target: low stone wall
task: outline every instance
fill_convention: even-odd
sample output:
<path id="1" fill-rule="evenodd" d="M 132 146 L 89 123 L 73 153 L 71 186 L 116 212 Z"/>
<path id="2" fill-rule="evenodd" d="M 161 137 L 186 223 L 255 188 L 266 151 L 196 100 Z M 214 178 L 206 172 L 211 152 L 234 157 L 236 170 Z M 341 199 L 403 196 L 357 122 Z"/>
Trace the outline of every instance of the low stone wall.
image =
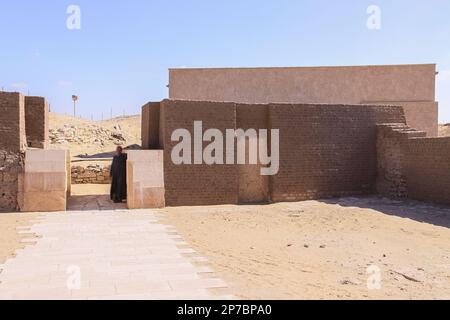
<path id="1" fill-rule="evenodd" d="M 72 165 L 71 170 L 71 178 L 73 184 L 111 184 L 110 171 L 110 165 L 91 164 L 86 166 L 78 165 Z"/>

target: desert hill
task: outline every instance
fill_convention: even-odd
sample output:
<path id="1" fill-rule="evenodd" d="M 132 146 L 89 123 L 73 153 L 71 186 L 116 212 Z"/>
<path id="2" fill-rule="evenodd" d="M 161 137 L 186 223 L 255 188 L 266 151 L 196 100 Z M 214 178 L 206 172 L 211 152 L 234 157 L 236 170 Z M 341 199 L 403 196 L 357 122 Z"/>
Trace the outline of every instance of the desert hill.
<path id="1" fill-rule="evenodd" d="M 98 158 L 109 157 L 118 145 L 125 147 L 131 146 L 135 148 L 141 145 L 141 116 L 139 115 L 120 117 L 102 121 L 95 121 L 54 113 L 50 113 L 49 118 L 49 127 L 50 149 L 70 149 L 72 157 L 85 157 Z"/>

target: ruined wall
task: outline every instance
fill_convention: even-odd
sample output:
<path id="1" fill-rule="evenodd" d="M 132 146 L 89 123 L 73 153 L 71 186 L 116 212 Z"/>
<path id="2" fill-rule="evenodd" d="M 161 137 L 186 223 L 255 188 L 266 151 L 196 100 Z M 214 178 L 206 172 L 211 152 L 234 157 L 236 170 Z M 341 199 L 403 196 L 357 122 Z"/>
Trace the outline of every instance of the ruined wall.
<path id="1" fill-rule="evenodd" d="M 280 105 L 269 106 L 271 127 L 280 129 L 280 170 L 278 175 L 271 177 L 272 201 L 294 201 L 326 197 L 365 194 L 374 192 L 377 173 L 376 128 L 377 123 L 405 123 L 402 107 L 394 107 L 331 105 Z"/>
<path id="2" fill-rule="evenodd" d="M 379 125 L 378 130 L 378 172 L 377 187 L 379 193 L 391 197 L 407 197 L 412 199 L 446 204 L 450 204 L 450 162 L 450 137 L 432 138 L 426 138 L 426 134 L 403 125 Z"/>
<path id="3" fill-rule="evenodd" d="M 144 149 L 159 149 L 160 147 L 159 129 L 160 119 L 160 103 L 151 103 L 153 102 L 147 104 L 142 107 L 142 123 L 141 127 L 142 147 Z"/>
<path id="4" fill-rule="evenodd" d="M 404 198 L 408 196 L 408 191 L 405 173 L 405 168 L 404 163 L 408 156 L 406 148 L 407 139 L 414 137 L 425 137 L 426 133 L 421 131 L 417 131 L 410 128 L 404 124 L 385 124 L 377 126 L 377 193 L 381 195 L 393 198 Z"/>
<path id="5" fill-rule="evenodd" d="M 281 68 L 247 68 L 171 69 L 169 73 L 169 98 L 174 99 L 216 101 L 226 101 L 244 103 L 298 103 L 357 104 L 368 104 L 377 105 L 386 103 L 405 106 L 406 111 L 406 120 L 411 127 L 426 131 L 431 136 L 437 136 L 438 113 L 435 98 L 435 80 L 436 64 L 426 65 L 399 65 L 377 66 Z"/>
<path id="6" fill-rule="evenodd" d="M 67 180 L 69 168 L 67 166 L 69 153 L 65 150 L 52 150 L 30 149 L 25 152 L 25 169 L 23 175 L 23 187 L 20 192 L 19 197 L 19 203 L 20 211 L 25 212 L 40 212 L 65 211 L 67 199 Z"/>
<path id="7" fill-rule="evenodd" d="M 178 143 L 170 140 L 173 131 L 180 128 L 188 129 L 194 139 L 193 125 L 195 121 L 199 120 L 203 121 L 203 132 L 210 128 L 215 128 L 223 131 L 236 128 L 236 109 L 234 103 L 224 103 L 164 100 L 161 105 L 164 110 L 164 154 L 164 163 L 165 197 L 167 206 L 211 205 L 220 204 L 238 204 L 238 168 L 234 165 L 208 165 L 204 164 L 194 165 L 174 165 L 171 159 L 172 148 Z M 194 142 L 192 140 L 192 154 Z M 224 160 L 225 158 L 225 147 L 224 149 Z"/>
<path id="8" fill-rule="evenodd" d="M 14 211 L 17 207 L 17 196 L 21 181 L 20 176 L 23 170 L 23 152 L 26 145 L 25 124 L 24 97 L 18 93 L 14 93 L 0 92 L 0 211 Z"/>
<path id="9" fill-rule="evenodd" d="M 48 105 L 45 98 L 39 97 L 34 97 L 26 96 L 25 99 L 25 116 L 26 132 L 28 147 L 37 148 L 43 149 L 47 147 L 49 140 L 49 114 Z"/>
<path id="10" fill-rule="evenodd" d="M 91 164 L 86 166 L 80 165 L 75 165 L 71 167 L 71 181 L 75 184 L 111 184 L 110 169 L 110 165 Z"/>

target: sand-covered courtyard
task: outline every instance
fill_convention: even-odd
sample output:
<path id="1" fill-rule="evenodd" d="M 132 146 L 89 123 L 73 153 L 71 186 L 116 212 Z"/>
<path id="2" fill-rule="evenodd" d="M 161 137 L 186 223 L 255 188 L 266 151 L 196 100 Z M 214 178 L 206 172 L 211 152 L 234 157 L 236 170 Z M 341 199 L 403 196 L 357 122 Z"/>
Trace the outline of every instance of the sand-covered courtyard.
<path id="1" fill-rule="evenodd" d="M 181 236 L 197 251 L 208 258 L 212 266 L 231 286 L 236 296 L 247 299 L 450 299 L 450 208 L 409 201 L 405 202 L 370 197 L 366 198 L 350 198 L 334 200 L 247 206 L 185 207 L 163 209 L 167 222 L 175 226 Z M 369 290 L 366 285 L 370 275 L 366 269 L 373 265 L 381 271 L 381 290 Z"/>
<path id="2" fill-rule="evenodd" d="M 450 299 L 450 207 L 446 207 L 411 201 L 398 201 L 372 197 L 366 197 L 264 205 L 193 207 L 168 208 L 150 211 L 158 215 L 161 222 L 174 230 L 198 256 L 208 258 L 207 266 L 228 285 L 229 294 L 234 297 L 246 299 Z M 41 240 L 30 230 L 50 214 L 1 213 L 0 218 L 0 265 L 8 260 L 15 260 L 15 255 L 25 247 L 32 247 Z M 115 212 L 114 208 L 104 209 L 97 199 L 103 199 L 106 188 L 102 186 L 94 196 L 86 196 L 83 188 L 73 188 L 76 195 L 70 200 L 85 199 L 100 205 L 83 209 L 93 210 L 106 218 Z M 379 270 L 381 289 L 368 290 L 368 279 L 374 279 L 373 267 Z M 138 217 L 140 213 L 120 208 L 122 214 Z M 70 223 L 70 213 L 60 215 Z M 110 226 L 109 234 L 121 233 Z M 86 228 L 95 224 L 86 219 Z M 60 246 L 64 247 L 66 242 L 61 240 Z M 368 266 L 373 270 L 368 273 Z"/>

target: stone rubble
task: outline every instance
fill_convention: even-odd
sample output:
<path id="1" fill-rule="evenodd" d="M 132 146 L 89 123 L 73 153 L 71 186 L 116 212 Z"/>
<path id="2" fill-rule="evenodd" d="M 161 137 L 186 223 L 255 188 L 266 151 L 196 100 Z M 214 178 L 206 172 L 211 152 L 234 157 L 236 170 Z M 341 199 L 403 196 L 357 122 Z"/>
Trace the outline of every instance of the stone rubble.
<path id="1" fill-rule="evenodd" d="M 111 184 L 110 171 L 110 165 L 103 166 L 99 164 L 92 164 L 85 167 L 81 166 L 72 166 L 71 171 L 71 178 L 73 184 Z"/>
<path id="2" fill-rule="evenodd" d="M 77 144 L 82 145 L 87 144 L 101 146 L 109 145 L 113 144 L 118 145 L 123 145 L 127 141 L 122 132 L 119 124 L 114 127 L 115 132 L 97 125 L 92 124 L 90 125 L 82 126 L 68 125 L 58 128 L 53 128 L 49 130 L 49 135 L 51 144 L 61 145 L 64 144 Z"/>

